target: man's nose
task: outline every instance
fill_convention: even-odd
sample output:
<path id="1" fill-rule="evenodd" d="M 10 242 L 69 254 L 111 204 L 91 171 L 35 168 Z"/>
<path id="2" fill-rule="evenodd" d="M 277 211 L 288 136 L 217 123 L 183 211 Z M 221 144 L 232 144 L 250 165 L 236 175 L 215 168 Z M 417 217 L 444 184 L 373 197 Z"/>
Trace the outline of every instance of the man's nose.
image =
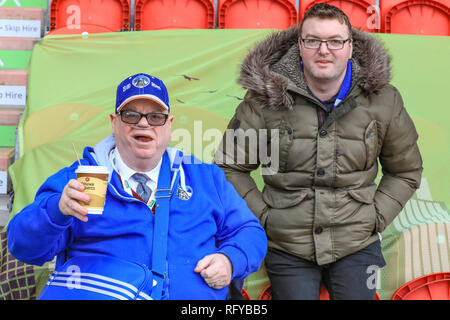
<path id="1" fill-rule="evenodd" d="M 319 52 L 322 54 L 330 53 L 329 52 L 328 46 L 326 42 L 321 42 L 319 48 Z"/>
<path id="2" fill-rule="evenodd" d="M 142 116 L 138 123 L 136 125 L 140 127 L 146 127 L 150 126 L 148 122 L 146 117 L 144 116 Z"/>

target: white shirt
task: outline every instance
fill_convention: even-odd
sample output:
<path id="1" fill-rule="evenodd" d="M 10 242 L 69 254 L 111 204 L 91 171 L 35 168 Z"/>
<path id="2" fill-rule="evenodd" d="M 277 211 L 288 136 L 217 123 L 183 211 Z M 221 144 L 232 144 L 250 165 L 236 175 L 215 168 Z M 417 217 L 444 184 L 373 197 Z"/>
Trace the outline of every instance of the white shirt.
<path id="1" fill-rule="evenodd" d="M 111 163 L 113 167 L 120 176 L 122 181 L 123 186 L 125 191 L 131 195 L 132 195 L 131 189 L 135 191 L 138 185 L 137 181 L 132 178 L 133 175 L 138 172 L 132 169 L 127 166 L 124 162 L 121 157 L 118 149 L 114 148 L 109 155 Z M 155 191 L 157 187 L 158 177 L 162 162 L 162 157 L 159 162 L 155 168 L 149 171 L 145 172 L 139 172 L 140 173 L 146 175 L 149 179 L 146 184 L 152 191 L 152 193 L 148 203 L 151 203 L 152 200 L 155 200 Z"/>

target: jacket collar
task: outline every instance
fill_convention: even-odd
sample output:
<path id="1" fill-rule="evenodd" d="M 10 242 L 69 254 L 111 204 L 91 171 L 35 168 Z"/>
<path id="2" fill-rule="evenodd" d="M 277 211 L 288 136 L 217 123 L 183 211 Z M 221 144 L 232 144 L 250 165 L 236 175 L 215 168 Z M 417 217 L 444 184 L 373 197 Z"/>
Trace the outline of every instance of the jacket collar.
<path id="1" fill-rule="evenodd" d="M 90 165 L 98 165 L 107 167 L 109 172 L 109 181 L 113 177 L 115 171 L 110 160 L 109 156 L 111 151 L 115 148 L 116 144 L 115 139 L 113 135 L 109 135 L 98 143 L 94 148 L 90 147 L 85 147 L 83 154 L 83 158 L 87 160 Z M 189 188 L 186 184 L 186 178 L 183 166 L 182 164 L 185 163 L 189 164 L 193 161 L 190 156 L 184 156 L 182 151 L 178 149 L 170 147 L 166 147 L 166 152 L 169 158 L 171 170 L 174 172 L 179 170 L 180 178 L 180 187 L 186 192 Z M 198 163 L 202 163 L 198 159 Z"/>
<path id="2" fill-rule="evenodd" d="M 249 95 L 257 101 L 267 105 L 274 110 L 287 108 L 291 109 L 294 103 L 293 98 L 287 91 L 293 91 L 308 97 L 312 98 L 308 92 L 305 79 L 300 64 L 300 55 L 298 43 L 299 26 L 294 26 L 287 30 L 274 33 L 250 51 L 243 61 L 238 82 L 245 88 L 249 90 Z M 358 85 L 365 91 L 376 93 L 384 87 L 389 84 L 391 75 L 390 68 L 390 57 L 379 41 L 369 34 L 353 28 L 352 32 L 353 42 L 353 56 L 351 60 L 353 72 L 352 81 L 352 87 Z"/>

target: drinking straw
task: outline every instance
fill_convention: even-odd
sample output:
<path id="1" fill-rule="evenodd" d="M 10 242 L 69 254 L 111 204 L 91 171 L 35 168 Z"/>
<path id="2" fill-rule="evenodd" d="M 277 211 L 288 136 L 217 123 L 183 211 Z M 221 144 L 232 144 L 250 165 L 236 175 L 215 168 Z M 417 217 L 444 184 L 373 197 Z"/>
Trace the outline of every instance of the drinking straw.
<path id="1" fill-rule="evenodd" d="M 76 155 L 79 165 L 81 166 L 81 164 L 79 156 L 73 143 L 72 142 L 73 149 Z"/>

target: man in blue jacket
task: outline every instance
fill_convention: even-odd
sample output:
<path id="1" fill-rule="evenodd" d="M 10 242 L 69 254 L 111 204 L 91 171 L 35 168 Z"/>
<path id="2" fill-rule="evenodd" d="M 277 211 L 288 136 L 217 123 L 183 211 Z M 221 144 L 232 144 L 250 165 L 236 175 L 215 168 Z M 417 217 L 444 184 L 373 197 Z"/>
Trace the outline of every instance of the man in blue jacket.
<path id="1" fill-rule="evenodd" d="M 18 259 L 26 263 L 40 265 L 57 257 L 55 269 L 39 299 L 225 299 L 230 281 L 244 278 L 259 268 L 266 253 L 267 239 L 259 222 L 217 166 L 203 163 L 191 156 L 183 156 L 180 150 L 168 147 L 173 119 L 170 110 L 167 89 L 162 81 L 152 76 L 140 73 L 127 78 L 118 86 L 115 113 L 110 115 L 113 133 L 93 147 L 85 147 L 81 165 L 108 167 L 109 175 L 104 209 L 101 215 L 88 215 L 87 209 L 80 204 L 90 202 L 89 195 L 83 192 L 85 186 L 76 180 L 77 161 L 48 178 L 38 191 L 35 200 L 12 219 L 7 228 L 9 251 Z"/>

